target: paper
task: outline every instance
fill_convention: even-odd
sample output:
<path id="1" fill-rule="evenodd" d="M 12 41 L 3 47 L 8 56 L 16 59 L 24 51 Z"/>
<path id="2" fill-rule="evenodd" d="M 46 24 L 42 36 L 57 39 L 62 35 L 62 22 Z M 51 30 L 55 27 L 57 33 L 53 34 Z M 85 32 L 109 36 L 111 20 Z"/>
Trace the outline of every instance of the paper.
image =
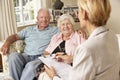
<path id="1" fill-rule="evenodd" d="M 66 79 L 68 76 L 71 69 L 71 66 L 69 64 L 62 62 L 57 62 L 53 57 L 49 57 L 45 58 L 46 57 L 39 57 L 39 58 L 43 63 L 49 67 L 53 66 L 56 71 L 57 75 L 61 77 L 62 79 Z"/>

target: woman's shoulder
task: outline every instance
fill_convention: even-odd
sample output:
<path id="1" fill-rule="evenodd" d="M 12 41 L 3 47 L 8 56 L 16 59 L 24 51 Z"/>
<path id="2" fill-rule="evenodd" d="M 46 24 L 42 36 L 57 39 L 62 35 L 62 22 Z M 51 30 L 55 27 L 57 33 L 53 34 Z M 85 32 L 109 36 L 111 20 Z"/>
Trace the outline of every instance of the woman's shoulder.
<path id="1" fill-rule="evenodd" d="M 61 32 L 57 32 L 59 33 L 54 34 L 52 38 L 57 38 L 55 39 L 61 38 L 62 33 Z"/>
<path id="2" fill-rule="evenodd" d="M 76 31 L 75 31 L 72 36 L 75 37 L 79 37 L 81 35 Z"/>

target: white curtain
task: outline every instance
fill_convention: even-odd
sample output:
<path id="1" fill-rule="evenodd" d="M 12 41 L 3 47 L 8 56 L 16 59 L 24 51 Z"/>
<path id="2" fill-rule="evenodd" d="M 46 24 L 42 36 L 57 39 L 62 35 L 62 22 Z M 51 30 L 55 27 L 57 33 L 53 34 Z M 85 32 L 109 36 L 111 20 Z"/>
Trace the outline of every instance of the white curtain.
<path id="1" fill-rule="evenodd" d="M 41 7 L 44 8 L 48 8 L 48 9 L 52 8 L 52 0 L 41 0 L 41 4 L 42 2 Z"/>
<path id="2" fill-rule="evenodd" d="M 14 0 L 0 0 L 0 41 L 1 41 L 5 40 L 8 36 L 17 32 L 16 22 L 15 17 L 14 3 Z"/>

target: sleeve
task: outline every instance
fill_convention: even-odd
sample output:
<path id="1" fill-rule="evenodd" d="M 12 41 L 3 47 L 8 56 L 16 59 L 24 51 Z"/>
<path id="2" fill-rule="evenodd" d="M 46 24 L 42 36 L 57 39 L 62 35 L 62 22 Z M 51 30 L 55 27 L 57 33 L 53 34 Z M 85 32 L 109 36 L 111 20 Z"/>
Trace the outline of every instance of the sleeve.
<path id="1" fill-rule="evenodd" d="M 47 72 L 44 72 L 40 74 L 38 78 L 38 80 L 51 80 L 51 78 L 45 73 Z M 63 80 L 57 76 L 54 76 L 52 80 Z"/>
<path id="2" fill-rule="evenodd" d="M 29 27 L 28 27 L 24 29 L 17 33 L 17 34 L 20 38 L 20 39 L 24 40 L 27 33 L 30 29 Z"/>
<path id="3" fill-rule="evenodd" d="M 55 76 L 54 75 L 53 80 L 63 80 L 57 76 Z"/>
<path id="4" fill-rule="evenodd" d="M 53 49 L 52 45 L 53 46 L 54 45 L 57 34 L 55 34 L 51 39 L 51 40 L 48 46 L 45 50 L 46 51 L 50 53 L 52 53 Z"/>
<path id="5" fill-rule="evenodd" d="M 70 80 L 93 80 L 95 75 L 95 69 L 93 57 L 91 52 L 88 50 L 80 46 L 81 47 L 78 47 L 75 53 L 73 63 L 73 67 L 70 74 L 69 79 Z"/>

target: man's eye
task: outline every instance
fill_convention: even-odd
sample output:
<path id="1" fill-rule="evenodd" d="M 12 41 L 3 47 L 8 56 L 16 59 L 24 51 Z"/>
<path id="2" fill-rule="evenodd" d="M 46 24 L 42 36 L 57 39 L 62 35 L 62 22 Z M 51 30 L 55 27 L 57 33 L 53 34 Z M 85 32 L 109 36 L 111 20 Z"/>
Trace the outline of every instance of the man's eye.
<path id="1" fill-rule="evenodd" d="M 62 24 L 63 27 L 65 24 Z"/>

